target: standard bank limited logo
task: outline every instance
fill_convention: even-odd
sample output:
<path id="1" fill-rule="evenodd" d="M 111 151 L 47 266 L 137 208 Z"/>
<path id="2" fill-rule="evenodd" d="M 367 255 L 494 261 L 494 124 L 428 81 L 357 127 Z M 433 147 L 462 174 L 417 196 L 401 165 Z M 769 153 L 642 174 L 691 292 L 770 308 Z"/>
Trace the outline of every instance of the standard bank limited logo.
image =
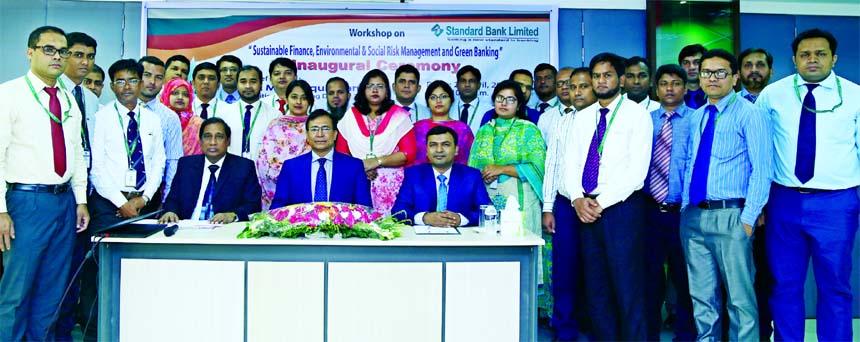
<path id="1" fill-rule="evenodd" d="M 437 23 L 431 29 L 431 30 L 437 37 L 441 35 L 444 31 L 441 26 Z"/>

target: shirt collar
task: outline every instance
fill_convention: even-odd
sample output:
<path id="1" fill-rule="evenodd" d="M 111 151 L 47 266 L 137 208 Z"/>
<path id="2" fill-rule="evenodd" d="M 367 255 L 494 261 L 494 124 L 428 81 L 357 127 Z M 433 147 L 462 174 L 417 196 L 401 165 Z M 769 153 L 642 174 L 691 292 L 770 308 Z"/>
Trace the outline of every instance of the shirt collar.
<path id="1" fill-rule="evenodd" d="M 256 101 L 252 103 L 246 103 L 244 100 L 240 99 L 236 102 L 239 103 L 244 109 L 247 105 L 251 105 L 254 109 L 255 108 L 261 103 L 261 98 Z"/>
<path id="2" fill-rule="evenodd" d="M 30 81 L 33 86 L 33 87 L 36 92 L 43 91 L 45 87 L 51 88 L 46 84 L 31 71 L 28 71 L 28 72 L 25 77 L 27 77 Z M 61 80 L 58 79 L 57 82 L 54 87 L 59 88 Z"/>
<path id="3" fill-rule="evenodd" d="M 120 100 L 115 100 L 114 103 L 115 107 L 119 112 L 119 114 L 127 114 L 128 112 L 127 113 L 128 108 L 126 108 L 123 104 L 118 101 Z M 138 100 L 136 105 L 134 109 L 130 110 L 136 114 L 139 114 L 141 109 L 141 105 L 142 101 Z"/>
<path id="4" fill-rule="evenodd" d="M 726 108 L 733 97 L 741 97 L 733 90 L 731 90 L 728 94 L 718 101 L 715 105 L 719 113 L 723 113 L 726 109 Z M 706 97 L 706 104 L 703 106 L 706 107 L 710 105 L 710 103 Z"/>
<path id="5" fill-rule="evenodd" d="M 313 151 L 309 152 L 312 154 L 312 163 L 315 162 L 320 159 L 325 159 L 328 161 L 333 161 L 334 148 L 332 148 L 327 154 L 321 157 L 314 152 Z"/>
<path id="6" fill-rule="evenodd" d="M 796 74 L 797 79 L 797 83 L 799 87 L 807 84 L 817 84 L 821 87 L 831 90 L 837 88 L 836 83 L 836 77 L 835 71 L 831 70 L 830 74 L 823 80 L 817 83 L 805 81 L 799 74 Z"/>
<path id="7" fill-rule="evenodd" d="M 447 169 L 444 173 L 439 173 L 434 167 L 433 169 L 434 173 L 434 177 L 438 182 L 438 176 L 440 175 L 444 175 L 446 180 L 446 184 L 450 182 L 450 178 L 451 170 L 453 169 L 453 165 Z"/>
<path id="8" fill-rule="evenodd" d="M 219 159 L 219 160 L 214 163 L 210 163 L 209 159 L 204 156 L 205 164 L 204 162 L 205 169 L 209 169 L 207 168 L 212 165 L 216 165 L 220 168 L 219 169 L 223 167 L 224 160 L 226 159 L 226 154 Z"/>
<path id="9" fill-rule="evenodd" d="M 673 110 L 676 114 L 675 115 L 681 118 L 682 118 L 686 115 L 689 110 L 689 106 L 688 108 L 682 101 L 682 104 Z M 660 111 L 660 116 L 658 117 L 662 117 L 667 111 L 661 104 Z"/>
<path id="10" fill-rule="evenodd" d="M 599 101 L 595 102 L 596 108 L 595 112 L 599 114 L 599 109 L 603 108 L 607 108 L 610 109 L 610 113 L 613 110 L 618 103 L 620 101 L 627 96 L 622 95 L 618 95 L 608 106 L 605 107 L 601 106 Z"/>

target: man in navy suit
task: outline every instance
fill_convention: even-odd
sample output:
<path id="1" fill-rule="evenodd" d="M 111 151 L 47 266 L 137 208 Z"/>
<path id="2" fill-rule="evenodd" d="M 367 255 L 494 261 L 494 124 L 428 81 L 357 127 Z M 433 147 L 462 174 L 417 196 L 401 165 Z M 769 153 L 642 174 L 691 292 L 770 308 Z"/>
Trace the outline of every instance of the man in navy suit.
<path id="1" fill-rule="evenodd" d="M 403 210 L 407 215 L 400 214 L 400 219 L 411 219 L 415 225 L 452 226 L 478 225 L 481 205 L 490 205 L 491 201 L 478 170 L 464 165 L 453 163 L 454 158 L 457 154 L 457 135 L 450 127 L 438 126 L 429 130 L 427 134 L 427 150 L 430 163 L 413 166 L 406 170 L 404 180 L 392 210 L 395 214 Z M 455 196 L 449 196 L 453 191 Z"/>
<path id="2" fill-rule="evenodd" d="M 294 204 L 314 202 L 338 202 L 358 204 L 372 207 L 369 185 L 362 161 L 345 154 L 334 151 L 334 146 L 337 136 L 336 124 L 331 114 L 319 108 L 310 114 L 306 122 L 307 141 L 312 151 L 284 162 L 279 175 L 275 195 L 271 205 L 272 209 Z"/>
<path id="3" fill-rule="evenodd" d="M 227 153 L 231 136 L 231 128 L 220 118 L 209 118 L 202 123 L 199 134 L 203 155 L 186 156 L 179 159 L 176 175 L 173 180 L 170 192 L 164 204 L 165 213 L 160 219 L 160 223 L 172 223 L 180 219 L 207 220 L 213 223 L 225 223 L 248 220 L 248 215 L 261 211 L 261 189 L 257 180 L 255 167 L 252 161 Z"/>

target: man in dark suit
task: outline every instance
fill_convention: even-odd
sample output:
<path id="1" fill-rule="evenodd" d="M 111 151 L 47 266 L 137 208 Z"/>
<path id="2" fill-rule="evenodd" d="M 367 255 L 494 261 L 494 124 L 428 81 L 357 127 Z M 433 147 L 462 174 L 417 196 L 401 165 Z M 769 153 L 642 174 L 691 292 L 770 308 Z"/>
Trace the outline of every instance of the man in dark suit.
<path id="1" fill-rule="evenodd" d="M 178 162 L 177 173 L 173 180 L 171 190 L 164 204 L 165 214 L 160 218 L 160 223 L 172 223 L 180 219 L 207 220 L 213 223 L 225 223 L 248 220 L 249 214 L 261 211 L 261 189 L 257 179 L 254 163 L 250 160 L 226 153 L 230 143 L 231 131 L 228 125 L 220 118 L 209 118 L 202 123 L 199 135 L 204 155 L 194 155 L 182 157 Z"/>
<path id="2" fill-rule="evenodd" d="M 395 214 L 402 211 L 407 215 L 400 214 L 400 219 L 411 219 L 415 225 L 423 224 L 435 226 L 455 226 L 478 225 L 481 205 L 492 204 L 478 170 L 467 166 L 453 163 L 454 158 L 457 154 L 457 135 L 450 127 L 438 126 L 427 132 L 427 150 L 430 163 L 413 166 L 406 170 L 404 180 L 392 210 Z M 457 194 L 449 196 L 452 191 Z"/>
<path id="3" fill-rule="evenodd" d="M 277 208 L 294 204 L 314 202 L 338 202 L 358 204 L 371 207 L 370 187 L 366 175 L 362 161 L 345 154 L 334 151 L 334 146 L 337 136 L 336 124 L 331 114 L 325 110 L 319 109 L 312 112 L 305 123 L 307 135 L 307 141 L 312 151 L 284 162 L 279 175 L 275 195 L 270 208 Z"/>

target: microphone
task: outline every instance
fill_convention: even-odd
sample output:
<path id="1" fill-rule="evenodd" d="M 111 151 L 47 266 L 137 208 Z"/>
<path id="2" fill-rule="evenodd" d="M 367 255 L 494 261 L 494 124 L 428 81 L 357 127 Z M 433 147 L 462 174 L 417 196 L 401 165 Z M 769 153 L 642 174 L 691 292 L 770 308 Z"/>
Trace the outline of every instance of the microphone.
<path id="1" fill-rule="evenodd" d="M 163 230 L 165 236 L 169 237 L 174 235 L 178 229 L 179 228 L 178 224 L 174 224 L 167 227 Z"/>

